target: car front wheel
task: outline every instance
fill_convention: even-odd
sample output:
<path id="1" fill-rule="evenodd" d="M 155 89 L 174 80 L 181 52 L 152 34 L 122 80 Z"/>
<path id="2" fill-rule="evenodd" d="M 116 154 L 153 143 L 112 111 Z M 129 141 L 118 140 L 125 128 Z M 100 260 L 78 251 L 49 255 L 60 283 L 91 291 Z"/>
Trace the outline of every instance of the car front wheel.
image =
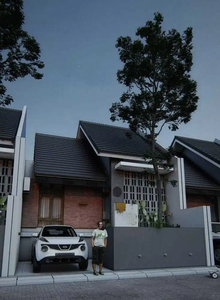
<path id="1" fill-rule="evenodd" d="M 41 267 L 40 263 L 36 260 L 36 256 L 34 252 L 33 259 L 33 272 L 35 273 L 39 273 L 41 271 Z"/>
<path id="2" fill-rule="evenodd" d="M 79 269 L 82 270 L 86 270 L 88 267 L 88 259 L 79 263 Z"/>

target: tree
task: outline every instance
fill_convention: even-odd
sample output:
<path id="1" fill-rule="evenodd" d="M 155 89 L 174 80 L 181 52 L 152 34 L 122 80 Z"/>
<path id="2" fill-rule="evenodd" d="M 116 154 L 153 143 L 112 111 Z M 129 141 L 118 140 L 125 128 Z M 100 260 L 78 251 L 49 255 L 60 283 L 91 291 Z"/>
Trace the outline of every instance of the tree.
<path id="1" fill-rule="evenodd" d="M 113 103 L 110 109 L 112 121 L 121 120 L 128 123 L 130 128 L 134 131 L 140 130 L 150 141 L 152 153 L 151 158 L 155 173 L 158 195 L 158 217 L 160 223 L 162 220 L 162 211 L 161 180 L 159 172 L 159 165 L 162 159 L 156 155 L 156 139 L 166 124 L 170 130 L 174 131 L 178 129 L 181 123 L 188 123 L 191 119 L 191 115 L 197 109 L 198 96 L 196 95 L 197 87 L 197 82 L 191 79 L 190 73 L 193 63 L 192 48 L 193 50 L 192 41 L 193 37 L 192 28 L 188 27 L 181 35 L 177 30 L 172 29 L 167 32 L 162 30 L 162 26 L 163 18 L 162 14 L 157 12 L 154 15 L 153 21 L 148 21 L 144 27 L 137 28 L 136 35 L 141 38 L 133 41 L 130 37 L 120 37 L 117 39 L 116 48 L 118 48 L 120 60 L 124 63 L 123 69 L 117 71 L 117 76 L 118 82 L 125 85 L 127 89 L 120 98 L 120 102 Z"/>
<path id="2" fill-rule="evenodd" d="M 29 75 L 36 79 L 40 79 L 44 76 L 37 70 L 44 68 L 44 63 L 39 60 L 41 52 L 40 47 L 34 37 L 31 36 L 21 28 L 24 23 L 23 0 L 0 0 L 0 105 L 5 106 L 13 102 L 13 98 L 10 95 L 6 94 L 7 90 L 4 83 L 7 81 L 12 82 L 19 78 Z"/>

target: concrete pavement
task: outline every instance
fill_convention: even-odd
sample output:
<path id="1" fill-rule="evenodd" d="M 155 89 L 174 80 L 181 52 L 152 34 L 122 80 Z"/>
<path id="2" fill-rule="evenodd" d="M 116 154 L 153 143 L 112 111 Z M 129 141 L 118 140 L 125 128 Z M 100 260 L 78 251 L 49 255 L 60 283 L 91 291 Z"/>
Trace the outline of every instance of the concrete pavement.
<path id="1" fill-rule="evenodd" d="M 184 275 L 208 275 L 210 270 L 214 271 L 218 271 L 218 268 L 214 267 L 205 267 L 183 268 L 177 268 L 155 269 L 152 270 L 148 269 L 144 270 L 124 271 L 113 271 L 103 268 L 104 276 L 94 276 L 92 273 L 92 265 L 90 260 L 88 268 L 86 271 L 80 271 L 76 265 L 54 265 L 42 266 L 42 270 L 41 273 L 32 273 L 32 266 L 30 262 L 23 262 L 18 264 L 16 275 L 14 277 L 0 278 L 0 287 L 12 286 L 33 285 L 48 284 L 81 282 L 96 281 L 111 280 L 134 279 L 156 277 L 181 276 Z"/>
<path id="2" fill-rule="evenodd" d="M 216 280 L 207 275 L 190 275 L 188 276 L 176 276 L 154 277 L 134 279 L 116 280 L 109 280 L 81 282 L 77 282 L 53 284 L 49 284 L 3 287 L 0 288 L 0 300 L 52 300 L 50 299 L 57 300 L 91 300 L 95 299 L 110 300 L 120 299 L 121 300 L 138 300 L 136 299 L 165 300 L 216 300 L 220 298 L 220 278 Z"/>

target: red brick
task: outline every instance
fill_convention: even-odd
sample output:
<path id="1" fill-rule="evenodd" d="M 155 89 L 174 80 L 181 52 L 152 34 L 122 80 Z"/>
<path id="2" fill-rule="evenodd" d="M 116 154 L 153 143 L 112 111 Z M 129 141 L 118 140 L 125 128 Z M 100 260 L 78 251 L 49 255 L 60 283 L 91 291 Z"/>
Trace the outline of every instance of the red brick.
<path id="1" fill-rule="evenodd" d="M 39 201 L 39 188 L 37 184 L 33 180 L 31 183 L 31 189 L 29 194 L 24 194 L 23 197 L 22 217 L 22 227 L 37 227 L 38 225 L 38 221 Z"/>
<path id="2" fill-rule="evenodd" d="M 64 201 L 63 206 L 63 224 L 71 225 L 75 228 L 79 228 L 92 229 L 96 227 L 96 223 L 103 218 L 103 206 L 102 191 L 92 188 L 85 187 L 81 187 L 65 186 L 64 189 L 64 193 L 63 197 Z M 38 227 L 39 201 L 39 188 L 36 183 L 32 182 L 30 194 L 24 195 L 23 200 L 22 223 L 22 227 Z"/>
<path id="3" fill-rule="evenodd" d="M 68 224 L 76 228 L 95 228 L 97 222 L 103 218 L 103 206 L 102 193 L 92 188 L 74 187 L 66 186 L 64 192 L 64 224 Z"/>
<path id="4" fill-rule="evenodd" d="M 212 201 L 213 202 L 211 198 L 210 198 L 211 196 L 204 195 L 188 194 L 186 196 L 187 204 L 187 208 L 189 208 L 201 206 L 211 206 Z"/>

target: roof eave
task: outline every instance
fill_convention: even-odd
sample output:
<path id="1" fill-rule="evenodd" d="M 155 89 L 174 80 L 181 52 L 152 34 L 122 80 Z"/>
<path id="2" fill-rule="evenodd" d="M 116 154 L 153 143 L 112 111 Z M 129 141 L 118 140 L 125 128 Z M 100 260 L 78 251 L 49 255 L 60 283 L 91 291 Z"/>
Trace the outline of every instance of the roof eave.
<path id="1" fill-rule="evenodd" d="M 210 163 L 218 167 L 219 168 L 220 168 L 220 164 L 217 162 L 218 161 L 209 157 L 211 156 L 206 155 L 194 147 L 188 145 L 190 144 L 187 143 L 182 141 L 177 139 L 175 139 L 175 142 L 173 146 L 174 148 L 175 144 L 175 143 L 179 143 L 179 145 L 180 145 L 195 153 L 196 154 Z"/>

